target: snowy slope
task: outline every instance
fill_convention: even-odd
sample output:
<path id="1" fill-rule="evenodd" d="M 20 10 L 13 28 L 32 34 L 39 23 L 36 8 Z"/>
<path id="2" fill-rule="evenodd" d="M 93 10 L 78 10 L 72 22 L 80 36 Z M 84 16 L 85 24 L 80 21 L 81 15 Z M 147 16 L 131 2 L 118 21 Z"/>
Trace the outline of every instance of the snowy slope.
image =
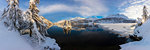
<path id="1" fill-rule="evenodd" d="M 132 42 L 122 45 L 121 46 L 122 49 L 120 50 L 150 50 L 150 20 L 147 20 L 142 26 L 137 28 L 136 30 L 139 30 L 140 34 L 138 34 L 138 36 L 142 36 L 144 38 L 140 41 L 134 42 Z"/>
<path id="2" fill-rule="evenodd" d="M 26 40 L 21 37 L 18 32 L 14 31 L 8 31 L 8 29 L 4 26 L 2 22 L 0 20 L 0 50 L 33 50 L 32 46 L 27 42 L 26 41 Z M 0 10 L 0 15 L 2 14 Z M 2 16 L 0 16 L 0 17 L 1 17 Z"/>
<path id="3" fill-rule="evenodd" d="M 20 36 L 18 32 L 14 31 L 8 31 L 8 30 L 2 23 L 1 21 L 0 24 L 0 50 L 33 50 L 33 49 L 28 42 L 25 41 L 27 40 L 25 40 Z"/>
<path id="4" fill-rule="evenodd" d="M 56 50 L 60 50 L 60 48 L 56 42 L 56 40 L 54 39 L 49 38 L 47 37 L 46 39 L 45 37 L 46 41 L 45 43 L 42 43 L 42 45 L 33 44 L 32 41 L 32 39 L 27 35 L 22 35 L 22 37 L 18 31 L 14 31 L 13 29 L 13 31 L 9 31 L 7 27 L 4 26 L 3 22 L 0 21 L 0 50 L 43 50 L 43 47 L 48 46 L 52 48 L 53 50 L 55 47 Z"/>

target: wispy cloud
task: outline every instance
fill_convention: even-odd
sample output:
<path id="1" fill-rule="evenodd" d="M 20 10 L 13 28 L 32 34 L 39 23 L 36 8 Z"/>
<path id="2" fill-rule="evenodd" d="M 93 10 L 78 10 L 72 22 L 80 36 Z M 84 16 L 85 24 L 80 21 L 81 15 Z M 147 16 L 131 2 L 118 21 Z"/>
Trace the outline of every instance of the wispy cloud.
<path id="1" fill-rule="evenodd" d="M 42 14 L 54 12 L 63 11 L 69 11 L 69 12 L 73 11 L 74 8 L 63 4 L 54 4 L 56 5 L 43 6 L 42 6 L 39 8 L 41 12 L 40 13 Z"/>
<path id="2" fill-rule="evenodd" d="M 150 8 L 149 4 L 150 6 L 150 1 L 148 0 L 127 0 L 127 1 L 123 3 L 125 4 L 120 5 L 120 8 L 123 12 L 120 13 L 124 14 L 130 18 L 137 19 L 137 17 L 140 17 L 141 18 L 143 13 L 142 9 L 143 11 L 143 7 L 144 5 L 147 6 L 149 12 L 150 12 Z M 121 8 L 121 7 L 125 7 L 126 8 Z"/>
<path id="3" fill-rule="evenodd" d="M 104 13 L 108 11 L 108 8 L 106 7 L 105 6 L 102 2 L 101 4 L 101 0 L 75 0 L 73 1 L 78 3 L 76 4 L 82 4 L 80 5 L 73 5 L 59 4 L 55 4 L 47 6 L 41 6 L 40 9 L 41 12 L 39 13 L 42 14 L 49 13 L 63 11 L 74 12 L 78 13 L 83 16 L 87 16 L 98 15 L 102 13 Z"/>

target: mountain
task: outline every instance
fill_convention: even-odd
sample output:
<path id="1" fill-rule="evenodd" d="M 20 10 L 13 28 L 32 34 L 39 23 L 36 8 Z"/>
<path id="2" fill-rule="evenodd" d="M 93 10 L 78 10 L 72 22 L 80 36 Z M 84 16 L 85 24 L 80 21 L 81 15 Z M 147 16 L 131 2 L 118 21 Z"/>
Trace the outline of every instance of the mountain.
<path id="1" fill-rule="evenodd" d="M 91 16 L 87 18 L 96 18 L 100 19 L 104 17 L 102 16 Z"/>
<path id="2" fill-rule="evenodd" d="M 99 19 L 94 22 L 99 23 L 135 23 L 137 21 L 133 19 L 130 19 L 126 16 L 122 14 L 113 14 L 115 15 L 111 15 L 104 18 Z"/>
<path id="3" fill-rule="evenodd" d="M 106 17 L 98 18 L 94 16 L 95 17 L 84 18 L 78 17 L 70 19 L 71 22 L 73 22 L 73 24 L 78 23 L 135 23 L 137 21 L 133 19 L 130 19 L 126 16 L 122 14 L 113 14 L 115 15 L 110 15 Z"/>
<path id="4" fill-rule="evenodd" d="M 126 16 L 122 14 L 114 14 L 116 15 L 112 15 L 102 18 L 90 17 L 86 18 L 76 17 L 69 20 L 62 20 L 55 23 L 53 24 L 58 26 L 62 26 L 66 23 L 64 22 L 67 21 L 71 22 L 71 25 L 74 27 L 81 25 L 93 25 L 95 23 L 135 23 L 136 21 L 137 20 L 130 19 Z"/>
<path id="5" fill-rule="evenodd" d="M 130 19 L 128 17 L 122 14 L 113 14 L 115 15 L 110 15 L 104 18 L 119 18 Z"/>
<path id="6" fill-rule="evenodd" d="M 76 17 L 71 19 L 69 19 L 73 21 L 84 20 L 86 18 Z"/>

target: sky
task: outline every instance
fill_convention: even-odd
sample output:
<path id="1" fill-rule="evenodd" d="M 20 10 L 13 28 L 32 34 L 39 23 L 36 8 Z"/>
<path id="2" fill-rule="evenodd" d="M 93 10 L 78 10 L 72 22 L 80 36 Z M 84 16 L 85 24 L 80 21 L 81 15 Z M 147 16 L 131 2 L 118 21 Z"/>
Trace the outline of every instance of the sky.
<path id="1" fill-rule="evenodd" d="M 61 20 L 68 19 L 76 17 L 82 17 L 87 18 L 91 16 L 102 16 L 104 17 L 115 14 L 123 14 L 129 17 L 129 18 L 136 19 L 137 17 L 141 17 L 142 13 L 142 9 L 145 4 L 148 7 L 146 8 L 150 8 L 149 5 L 150 5 L 150 1 L 148 0 L 40 0 L 40 5 L 39 3 L 38 7 L 40 11 L 39 15 L 43 16 L 51 21 L 55 22 Z M 20 9 L 23 9 L 21 10 L 26 11 L 28 9 L 29 5 L 29 0 L 20 0 Z M 0 0 L 0 11 L 3 11 L 4 8 L 6 8 L 7 4 L 5 0 Z"/>

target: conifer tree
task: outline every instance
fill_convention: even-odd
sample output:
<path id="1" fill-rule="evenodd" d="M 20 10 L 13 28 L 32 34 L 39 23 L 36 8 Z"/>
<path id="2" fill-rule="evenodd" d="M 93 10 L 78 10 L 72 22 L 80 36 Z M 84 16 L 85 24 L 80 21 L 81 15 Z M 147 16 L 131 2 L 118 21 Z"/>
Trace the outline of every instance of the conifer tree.
<path id="1" fill-rule="evenodd" d="M 147 7 L 145 5 L 143 8 L 143 16 L 142 14 L 143 21 L 141 22 L 144 22 L 149 18 L 148 15 Z"/>
<path id="2" fill-rule="evenodd" d="M 30 36 L 30 38 L 29 38 L 31 42 L 36 43 L 34 44 L 39 44 L 39 46 L 44 48 L 45 49 L 53 49 L 51 48 L 49 47 L 52 46 L 48 44 L 51 44 L 51 41 L 49 40 L 53 40 L 49 38 L 44 35 L 47 34 L 47 29 L 48 25 L 44 22 L 45 18 L 41 16 L 38 15 L 39 11 L 36 5 L 40 3 L 38 2 L 41 0 L 30 0 L 30 6 L 28 10 L 26 12 L 22 13 L 22 12 L 19 8 L 19 0 L 6 0 L 8 3 L 8 5 L 6 9 L 4 9 L 4 11 L 2 15 L 2 18 L 0 20 L 2 20 L 4 23 L 9 29 L 10 30 L 14 30 L 12 29 L 17 30 L 21 33 L 19 34 L 24 34 L 22 33 L 27 32 Z M 52 45 L 57 46 L 59 45 L 56 44 L 52 44 Z M 25 31 L 28 30 L 29 30 L 29 32 Z M 48 24 L 50 25 L 49 22 Z M 52 48 L 54 49 L 56 48 Z"/>
<path id="3" fill-rule="evenodd" d="M 6 9 L 4 9 L 4 12 L 3 12 L 1 20 L 3 20 L 3 21 L 6 27 L 7 25 L 10 31 L 11 30 L 16 29 L 14 30 L 19 29 L 19 27 L 21 23 L 23 18 L 22 17 L 22 12 L 19 7 L 19 1 L 17 0 L 7 0 L 8 5 Z"/>
<path id="4" fill-rule="evenodd" d="M 26 11 L 24 15 L 25 19 L 29 20 L 28 21 L 28 25 L 29 25 L 31 26 L 27 28 L 31 30 L 30 36 L 34 35 L 33 36 L 33 38 L 38 40 L 39 44 L 43 41 L 45 40 L 45 34 L 47 34 L 47 28 L 46 30 L 47 25 L 43 22 L 42 17 L 38 15 L 39 11 L 39 10 L 36 5 L 39 4 L 39 0 L 30 0 L 30 6 L 28 10 Z"/>

